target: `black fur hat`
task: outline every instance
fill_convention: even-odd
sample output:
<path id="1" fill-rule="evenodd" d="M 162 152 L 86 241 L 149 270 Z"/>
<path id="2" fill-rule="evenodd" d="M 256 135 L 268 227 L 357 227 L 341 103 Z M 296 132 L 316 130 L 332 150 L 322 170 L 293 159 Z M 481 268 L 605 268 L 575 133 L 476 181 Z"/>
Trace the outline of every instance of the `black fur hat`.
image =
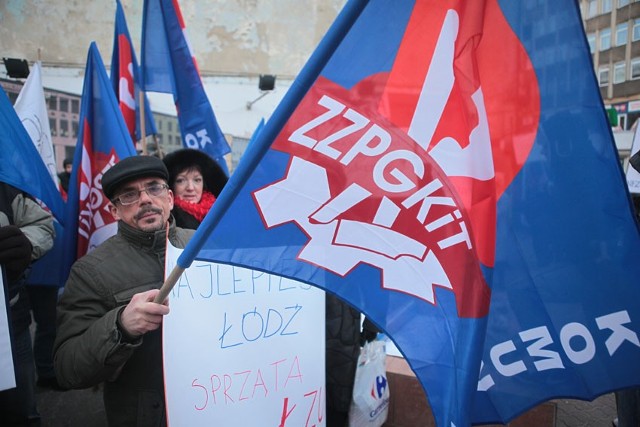
<path id="1" fill-rule="evenodd" d="M 217 197 L 220 193 L 228 180 L 228 178 L 220 165 L 204 152 L 193 149 L 180 149 L 166 155 L 163 159 L 169 173 L 169 185 L 173 190 L 176 176 L 186 169 L 195 166 L 199 169 L 203 176 L 204 185 L 204 189 L 212 193 Z"/>

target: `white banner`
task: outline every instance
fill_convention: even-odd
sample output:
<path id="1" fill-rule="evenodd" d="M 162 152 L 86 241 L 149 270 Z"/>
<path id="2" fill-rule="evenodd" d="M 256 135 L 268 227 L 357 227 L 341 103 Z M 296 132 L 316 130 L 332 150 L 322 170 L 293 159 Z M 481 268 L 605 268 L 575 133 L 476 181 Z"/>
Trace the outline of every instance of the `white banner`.
<path id="1" fill-rule="evenodd" d="M 7 316 L 8 308 L 6 305 L 3 277 L 0 271 L 0 391 L 12 388 L 16 386 L 9 330 L 8 318 Z"/>
<path id="2" fill-rule="evenodd" d="M 59 182 L 57 176 L 56 166 L 49 122 L 41 76 L 41 68 L 38 61 L 32 68 L 26 81 L 15 103 L 14 108 L 22 123 L 32 140 L 43 161 L 46 166 L 53 181 L 57 186 Z"/>
<path id="3" fill-rule="evenodd" d="M 228 426 L 325 426 L 325 313 L 324 292 L 309 285 L 260 272 L 226 265 L 196 261 L 182 275 L 169 296 L 170 313 L 163 320 L 163 354 L 168 424 L 173 427 L 213 425 Z M 181 250 L 171 247 L 167 254 L 167 274 L 173 269 Z"/>

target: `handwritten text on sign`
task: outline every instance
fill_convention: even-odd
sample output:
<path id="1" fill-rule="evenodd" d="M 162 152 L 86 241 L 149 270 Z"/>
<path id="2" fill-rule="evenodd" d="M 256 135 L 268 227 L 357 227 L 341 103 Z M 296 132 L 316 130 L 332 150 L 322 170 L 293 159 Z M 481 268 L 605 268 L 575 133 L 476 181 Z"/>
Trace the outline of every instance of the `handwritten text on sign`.
<path id="1" fill-rule="evenodd" d="M 306 284 L 252 270 L 214 263 L 196 261 L 182 275 L 169 296 L 171 312 L 164 320 L 163 333 L 165 385 L 169 425 L 228 425 L 325 426 L 324 349 L 324 293 Z M 167 275 L 173 268 L 181 250 L 172 247 L 167 255 Z"/>

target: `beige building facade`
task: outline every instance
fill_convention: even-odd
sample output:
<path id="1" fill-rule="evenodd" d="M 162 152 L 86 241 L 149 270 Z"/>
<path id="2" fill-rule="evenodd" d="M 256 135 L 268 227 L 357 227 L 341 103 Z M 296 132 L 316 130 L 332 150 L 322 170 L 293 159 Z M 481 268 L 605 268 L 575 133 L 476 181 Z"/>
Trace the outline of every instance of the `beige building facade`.
<path id="1" fill-rule="evenodd" d="M 622 131 L 630 130 L 640 115 L 640 0 L 581 0 L 580 5 L 586 34 L 593 60 L 594 68 L 605 106 L 612 107 L 617 111 L 619 122 L 617 130 Z"/>
<path id="2" fill-rule="evenodd" d="M 179 0 L 191 47 L 203 76 L 216 75 L 246 75 L 273 74 L 283 77 L 293 77 L 298 73 L 345 3 L 343 0 Z M 16 1 L 0 1 L 0 51 L 3 57 L 25 58 L 30 62 L 37 60 L 39 55 L 44 66 L 84 67 L 89 45 L 92 41 L 96 42 L 106 65 L 109 66 L 114 30 L 115 0 L 88 1 L 78 0 L 20 0 Z M 134 46 L 139 57 L 144 2 L 140 0 L 121 0 Z"/>

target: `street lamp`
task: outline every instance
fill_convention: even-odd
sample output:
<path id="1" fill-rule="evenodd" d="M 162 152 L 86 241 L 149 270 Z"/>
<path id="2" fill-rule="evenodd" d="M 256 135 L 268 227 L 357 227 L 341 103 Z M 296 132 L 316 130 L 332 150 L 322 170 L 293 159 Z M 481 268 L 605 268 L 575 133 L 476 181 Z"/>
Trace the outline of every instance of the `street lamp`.
<path id="1" fill-rule="evenodd" d="M 261 74 L 259 77 L 259 83 L 258 87 L 261 92 L 261 95 L 253 101 L 247 102 L 246 106 L 247 110 L 251 110 L 252 105 L 256 102 L 261 99 L 269 93 L 274 89 L 275 85 L 276 76 L 267 74 L 263 75 Z"/>

